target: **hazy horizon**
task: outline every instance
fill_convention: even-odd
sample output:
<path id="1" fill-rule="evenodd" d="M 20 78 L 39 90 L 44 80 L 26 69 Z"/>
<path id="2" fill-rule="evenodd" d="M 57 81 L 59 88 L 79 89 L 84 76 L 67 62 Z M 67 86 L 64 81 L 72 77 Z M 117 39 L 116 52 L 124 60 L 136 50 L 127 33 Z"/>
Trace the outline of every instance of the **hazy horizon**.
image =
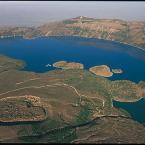
<path id="1" fill-rule="evenodd" d="M 145 21 L 145 2 L 129 2 L 111 1 L 107 2 L 99 1 L 1 1 L 0 4 L 0 26 L 17 25 L 39 25 L 52 21 L 57 21 L 70 18 L 76 17 L 82 15 L 80 16 L 84 16 L 91 17 L 101 19 L 119 19 L 131 21 L 133 20 L 140 21 Z"/>

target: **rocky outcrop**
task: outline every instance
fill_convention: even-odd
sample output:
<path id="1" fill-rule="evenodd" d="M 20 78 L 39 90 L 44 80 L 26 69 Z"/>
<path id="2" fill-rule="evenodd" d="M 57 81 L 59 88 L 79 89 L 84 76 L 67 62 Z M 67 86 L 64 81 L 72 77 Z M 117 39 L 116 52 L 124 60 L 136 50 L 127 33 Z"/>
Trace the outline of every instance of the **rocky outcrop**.
<path id="1" fill-rule="evenodd" d="M 0 123 L 24 122 L 39 121 L 45 120 L 47 117 L 47 115 L 45 109 L 43 108 L 39 97 L 28 95 L 24 96 L 20 96 L 8 97 L 0 99 Z"/>

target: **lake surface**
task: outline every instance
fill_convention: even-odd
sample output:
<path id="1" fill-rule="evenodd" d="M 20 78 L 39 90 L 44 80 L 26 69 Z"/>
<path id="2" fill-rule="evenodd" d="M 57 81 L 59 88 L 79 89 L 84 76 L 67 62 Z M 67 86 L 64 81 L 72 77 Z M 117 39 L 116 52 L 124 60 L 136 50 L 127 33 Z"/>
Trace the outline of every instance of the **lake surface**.
<path id="1" fill-rule="evenodd" d="M 113 106 L 119 108 L 121 108 L 125 110 L 130 113 L 130 114 L 134 120 L 139 121 L 137 122 L 145 123 L 145 103 L 144 99 L 142 99 L 136 102 L 125 102 L 125 103 L 123 102 L 113 101 Z"/>
<path id="2" fill-rule="evenodd" d="M 0 54 L 4 54 L 13 58 L 24 60 L 28 65 L 22 70 L 38 72 L 41 73 L 51 70 L 56 69 L 52 67 L 46 67 L 47 64 L 53 64 L 54 62 L 62 60 L 79 62 L 84 64 L 85 69 L 89 69 L 91 67 L 95 65 L 104 65 L 102 64 L 108 65 L 112 70 L 118 68 L 123 70 L 123 74 L 115 74 L 108 79 L 114 80 L 119 79 L 125 79 L 130 80 L 135 82 L 139 82 L 141 80 L 145 81 L 145 51 L 142 50 L 135 47 L 116 42 L 107 40 L 102 40 L 93 38 L 71 37 L 58 37 L 38 38 L 30 40 L 24 39 L 20 37 L 0 39 Z M 137 101 L 137 106 L 135 105 L 130 109 L 130 105 L 126 105 L 129 106 L 124 108 L 127 110 L 128 107 L 128 112 L 134 111 L 136 116 L 140 121 L 139 114 L 140 113 L 145 111 L 139 110 L 140 106 Z M 145 110 L 145 101 L 141 100 L 142 103 Z M 120 104 L 116 104 L 115 106 L 120 108 Z M 145 117 L 140 116 L 145 121 Z M 122 109 L 125 106 L 121 105 Z"/>

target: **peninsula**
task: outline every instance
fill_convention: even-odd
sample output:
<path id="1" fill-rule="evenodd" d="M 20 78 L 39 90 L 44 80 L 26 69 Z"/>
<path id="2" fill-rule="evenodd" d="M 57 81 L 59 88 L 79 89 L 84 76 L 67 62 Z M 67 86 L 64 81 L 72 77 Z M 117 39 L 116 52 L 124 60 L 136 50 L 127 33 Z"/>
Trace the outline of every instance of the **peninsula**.
<path id="1" fill-rule="evenodd" d="M 12 69 L 20 69 L 24 67 L 26 65 L 24 61 L 15 59 L 14 58 L 10 58 L 4 55 L 0 55 L 0 72 L 2 72 Z"/>

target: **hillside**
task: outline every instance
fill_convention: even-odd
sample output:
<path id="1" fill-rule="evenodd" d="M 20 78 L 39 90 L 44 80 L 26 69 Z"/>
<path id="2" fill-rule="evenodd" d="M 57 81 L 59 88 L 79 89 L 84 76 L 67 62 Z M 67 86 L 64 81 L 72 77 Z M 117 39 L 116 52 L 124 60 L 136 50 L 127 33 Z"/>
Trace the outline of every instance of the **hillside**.
<path id="1" fill-rule="evenodd" d="M 142 81 L 137 84 L 133 82 L 125 80 L 118 80 L 112 81 L 103 77 L 97 76 L 86 70 L 82 69 L 58 69 L 44 73 L 37 73 L 17 70 L 22 65 L 16 66 L 13 64 L 21 63 L 21 61 L 2 56 L 0 56 L 1 60 L 1 66 L 7 67 L 7 70 L 0 72 L 0 129 L 2 133 L 0 135 L 0 142 L 5 143 L 11 142 L 26 143 L 88 143 L 145 143 L 145 129 L 144 125 L 132 119 L 130 115 L 124 110 L 113 107 L 112 100 L 117 100 L 126 102 L 135 101 L 145 97 L 145 83 Z M 12 63 L 7 63 L 10 59 Z"/>
<path id="2" fill-rule="evenodd" d="M 91 19 L 84 17 L 80 17 L 72 19 L 62 21 L 62 22 L 53 23 L 44 25 L 36 29 L 39 30 L 41 33 L 41 35 L 49 36 L 54 35 L 72 35 L 86 37 L 100 38 L 101 39 L 114 40 L 132 44 L 138 46 L 145 48 L 145 22 L 138 22 L 132 21 L 134 22 L 128 22 L 120 20 L 95 19 Z"/>
<path id="3" fill-rule="evenodd" d="M 110 40 L 114 40 L 122 42 L 131 44 L 142 48 L 145 49 L 145 21 L 126 21 L 115 19 L 97 19 L 80 16 L 75 18 L 65 20 L 57 22 L 51 22 L 35 28 L 26 28 L 22 27 L 10 28 L 0 28 L 0 36 L 19 34 L 25 37 L 26 38 L 31 38 L 41 36 L 65 36 L 63 35 L 70 36 L 80 36 L 84 37 L 97 38 Z"/>

